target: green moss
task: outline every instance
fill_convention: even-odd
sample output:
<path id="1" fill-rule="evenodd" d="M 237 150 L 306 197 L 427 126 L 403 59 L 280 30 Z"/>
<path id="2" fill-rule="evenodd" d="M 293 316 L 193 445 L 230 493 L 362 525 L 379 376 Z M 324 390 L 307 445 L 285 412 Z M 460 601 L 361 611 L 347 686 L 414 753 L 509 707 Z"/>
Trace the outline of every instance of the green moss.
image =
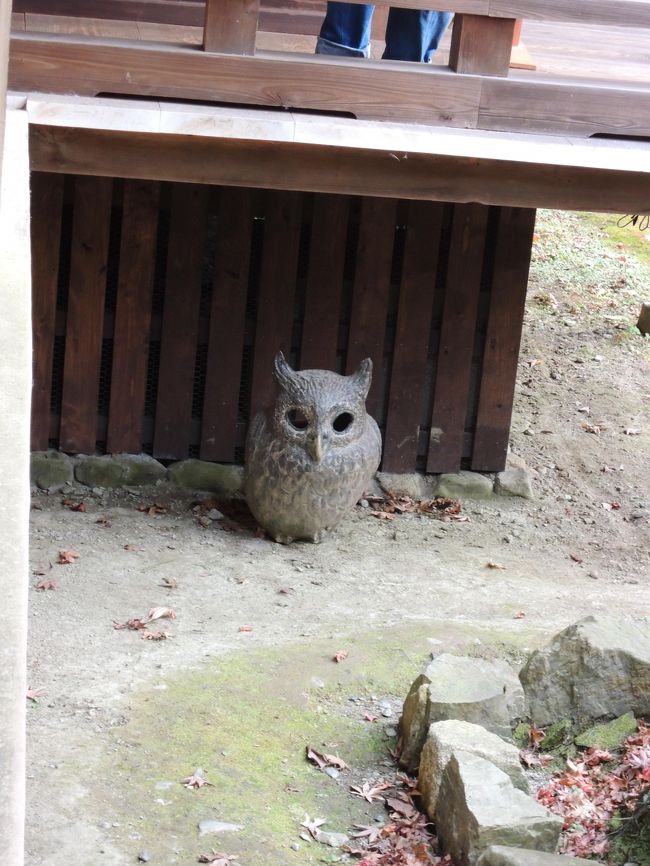
<path id="1" fill-rule="evenodd" d="M 632 816 L 626 816 L 616 813 L 610 822 L 609 831 L 609 838 L 610 846 L 608 860 L 612 866 L 622 866 L 626 863 L 633 863 L 639 866 L 650 866 L 650 790 Z"/>
<path id="2" fill-rule="evenodd" d="M 636 732 L 637 723 L 633 713 L 628 713 L 610 722 L 592 726 L 575 738 L 576 745 L 584 748 L 595 747 L 606 750 L 611 750 L 619 748 L 628 736 Z"/>
<path id="3" fill-rule="evenodd" d="M 432 637 L 437 651 L 466 652 L 469 646 L 480 647 L 491 656 L 495 642 L 516 653 L 523 636 L 500 634 L 493 641 L 490 633 L 476 628 L 423 624 L 280 648 L 241 652 L 209 659 L 201 669 L 167 677 L 158 685 L 129 696 L 129 722 L 113 732 L 114 741 L 102 766 L 92 768 L 101 791 L 102 812 L 124 817 L 112 841 L 128 855 L 146 846 L 159 862 L 193 862 L 200 852 L 213 848 L 238 852 L 243 864 L 267 863 L 271 866 L 314 863 L 333 856 L 330 848 L 298 839 L 303 814 L 327 818 L 326 830 L 347 833 L 354 823 L 370 823 L 382 808 L 350 796 L 349 786 L 381 772 L 392 742 L 385 733 L 385 723 L 397 725 L 398 715 L 372 723 L 363 720 L 364 711 L 373 706 L 371 696 L 394 698 L 397 706 L 430 656 Z M 304 760 L 307 744 L 320 751 L 339 755 L 353 768 L 333 780 Z M 198 838 L 197 823 L 207 817 L 245 826 L 241 832 Z M 200 766 L 212 785 L 188 791 L 179 782 Z M 347 648 L 349 656 L 341 665 L 331 661 L 334 651 Z M 290 846 L 297 841 L 301 847 L 296 853 Z"/>
<path id="4" fill-rule="evenodd" d="M 531 725 L 527 723 L 521 722 L 515 728 L 512 735 L 514 743 L 521 749 L 528 747 L 530 742 L 530 735 Z"/>
<path id="5" fill-rule="evenodd" d="M 555 752 L 566 753 L 566 746 L 572 741 L 572 721 L 564 719 L 557 722 L 550 726 L 545 732 L 545 736 L 540 745 L 541 750 L 547 752 Z"/>

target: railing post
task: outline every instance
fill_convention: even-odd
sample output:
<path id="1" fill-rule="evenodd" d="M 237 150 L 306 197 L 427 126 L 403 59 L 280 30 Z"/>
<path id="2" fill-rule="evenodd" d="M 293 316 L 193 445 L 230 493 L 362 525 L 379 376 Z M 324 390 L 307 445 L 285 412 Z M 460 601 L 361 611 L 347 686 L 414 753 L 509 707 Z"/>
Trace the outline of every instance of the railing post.
<path id="1" fill-rule="evenodd" d="M 255 50 L 255 42 L 260 4 L 259 0 L 206 0 L 203 47 L 205 51 L 231 54 L 248 55 L 253 55 Z"/>
<path id="2" fill-rule="evenodd" d="M 515 23 L 515 19 L 490 17 L 470 14 L 457 14 L 454 19 L 449 63 L 451 69 L 460 73 L 478 74 L 504 77 L 508 74 Z"/>

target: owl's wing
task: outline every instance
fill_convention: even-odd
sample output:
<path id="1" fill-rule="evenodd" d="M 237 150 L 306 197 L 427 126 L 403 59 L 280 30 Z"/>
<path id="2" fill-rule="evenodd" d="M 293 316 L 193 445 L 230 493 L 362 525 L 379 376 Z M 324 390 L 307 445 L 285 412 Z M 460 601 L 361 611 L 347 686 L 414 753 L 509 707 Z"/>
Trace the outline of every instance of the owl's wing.
<path id="1" fill-rule="evenodd" d="M 247 436 L 247 462 L 253 463 L 256 459 L 258 454 L 258 448 L 266 439 L 265 433 L 266 429 L 266 418 L 264 412 L 259 412 L 253 419 L 249 426 Z"/>

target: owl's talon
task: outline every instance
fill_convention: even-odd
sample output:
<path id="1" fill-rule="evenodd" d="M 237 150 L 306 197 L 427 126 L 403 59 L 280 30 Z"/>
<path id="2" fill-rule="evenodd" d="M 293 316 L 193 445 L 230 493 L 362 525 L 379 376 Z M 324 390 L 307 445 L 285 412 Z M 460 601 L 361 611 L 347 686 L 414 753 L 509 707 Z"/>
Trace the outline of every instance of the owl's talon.
<path id="1" fill-rule="evenodd" d="M 286 545 L 291 544 L 295 539 L 291 536 L 279 534 L 273 535 L 273 540 L 277 543 Z"/>

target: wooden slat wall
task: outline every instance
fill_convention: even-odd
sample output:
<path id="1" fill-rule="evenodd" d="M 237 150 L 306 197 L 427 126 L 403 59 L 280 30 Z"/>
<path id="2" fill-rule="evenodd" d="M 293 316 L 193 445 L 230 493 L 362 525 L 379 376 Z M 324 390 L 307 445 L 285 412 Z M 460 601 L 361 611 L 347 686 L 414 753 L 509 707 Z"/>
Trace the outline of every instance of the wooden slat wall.
<path id="1" fill-rule="evenodd" d="M 373 358 L 375 378 L 368 405 L 384 432 L 384 471 L 454 471 L 462 466 L 493 472 L 504 467 L 534 219 L 534 210 L 326 195 L 75 177 L 63 178 L 36 172 L 34 178 L 33 248 L 35 252 L 34 293 L 35 378 L 33 448 L 52 445 L 71 452 L 146 451 L 161 459 L 198 458 L 241 463 L 247 422 L 257 409 L 273 400 L 272 358 L 280 348 L 300 367 L 323 367 L 351 373 L 366 354 Z M 53 357 L 54 331 L 66 346 Z"/>

